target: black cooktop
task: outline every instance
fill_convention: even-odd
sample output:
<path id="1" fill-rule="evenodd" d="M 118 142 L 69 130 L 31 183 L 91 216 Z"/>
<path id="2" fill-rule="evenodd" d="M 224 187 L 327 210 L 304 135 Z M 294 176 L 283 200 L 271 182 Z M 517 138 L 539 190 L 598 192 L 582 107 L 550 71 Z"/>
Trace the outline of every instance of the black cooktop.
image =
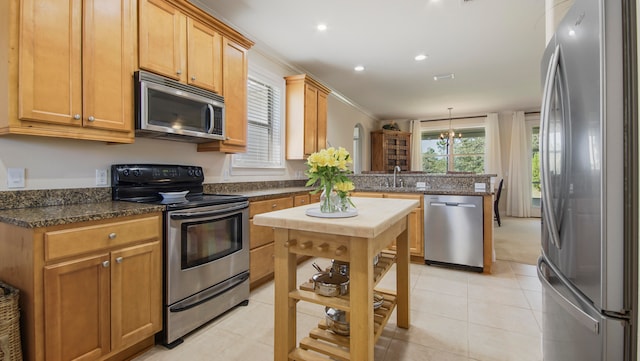
<path id="1" fill-rule="evenodd" d="M 202 167 L 186 165 L 140 164 L 118 164 L 111 166 L 112 190 L 112 199 L 114 200 L 153 204 L 166 205 L 168 209 L 181 209 L 248 201 L 247 197 L 240 195 L 216 194 L 204 194 L 203 189 L 204 174 Z M 166 199 L 162 198 L 161 192 L 182 192 L 188 191 L 185 197 Z"/>

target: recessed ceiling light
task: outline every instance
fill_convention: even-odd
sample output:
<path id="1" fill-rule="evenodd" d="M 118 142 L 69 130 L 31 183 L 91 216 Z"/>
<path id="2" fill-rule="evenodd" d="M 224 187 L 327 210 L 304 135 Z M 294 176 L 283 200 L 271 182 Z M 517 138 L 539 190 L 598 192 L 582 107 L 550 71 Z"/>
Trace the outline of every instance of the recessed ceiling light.
<path id="1" fill-rule="evenodd" d="M 428 58 L 428 56 L 424 54 L 420 54 L 418 55 L 417 55 L 413 58 L 417 61 L 421 61 L 424 60 Z"/>
<path id="2" fill-rule="evenodd" d="M 322 23 L 321 23 L 317 25 L 317 30 L 320 31 L 326 31 L 327 29 L 327 25 Z"/>
<path id="3" fill-rule="evenodd" d="M 364 66 L 360 65 L 356 66 L 354 68 L 355 71 L 360 72 L 364 71 L 365 67 L 364 69 Z"/>

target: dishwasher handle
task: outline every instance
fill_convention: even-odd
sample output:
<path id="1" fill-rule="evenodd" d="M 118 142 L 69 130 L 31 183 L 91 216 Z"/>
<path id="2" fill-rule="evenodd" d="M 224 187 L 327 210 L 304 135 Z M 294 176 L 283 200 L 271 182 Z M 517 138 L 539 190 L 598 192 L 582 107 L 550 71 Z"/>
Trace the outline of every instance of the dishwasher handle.
<path id="1" fill-rule="evenodd" d="M 474 208 L 477 206 L 476 205 L 472 203 L 468 203 L 450 202 L 431 202 L 430 204 L 431 206 L 440 207 L 457 207 Z"/>

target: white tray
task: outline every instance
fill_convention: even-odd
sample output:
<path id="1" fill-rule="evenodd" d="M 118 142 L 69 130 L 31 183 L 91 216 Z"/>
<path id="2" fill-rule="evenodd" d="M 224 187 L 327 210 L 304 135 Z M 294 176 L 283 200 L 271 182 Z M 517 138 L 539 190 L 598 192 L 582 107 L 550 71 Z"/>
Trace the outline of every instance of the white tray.
<path id="1" fill-rule="evenodd" d="M 305 214 L 309 216 L 323 218 L 344 218 L 353 217 L 358 215 L 357 209 L 350 208 L 347 212 L 337 212 L 327 213 L 321 212 L 319 207 L 313 207 L 315 208 L 310 208 L 305 211 Z"/>

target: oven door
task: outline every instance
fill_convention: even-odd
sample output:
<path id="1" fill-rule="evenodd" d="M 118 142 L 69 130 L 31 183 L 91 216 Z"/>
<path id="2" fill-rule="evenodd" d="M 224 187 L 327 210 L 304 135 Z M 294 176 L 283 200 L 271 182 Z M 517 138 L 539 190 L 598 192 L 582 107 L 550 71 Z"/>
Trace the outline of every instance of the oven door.
<path id="1" fill-rule="evenodd" d="M 166 256 L 166 303 L 170 305 L 203 290 L 226 280 L 242 272 L 248 271 L 249 267 L 248 206 L 248 202 L 238 202 L 229 204 L 193 208 L 167 212 Z"/>

